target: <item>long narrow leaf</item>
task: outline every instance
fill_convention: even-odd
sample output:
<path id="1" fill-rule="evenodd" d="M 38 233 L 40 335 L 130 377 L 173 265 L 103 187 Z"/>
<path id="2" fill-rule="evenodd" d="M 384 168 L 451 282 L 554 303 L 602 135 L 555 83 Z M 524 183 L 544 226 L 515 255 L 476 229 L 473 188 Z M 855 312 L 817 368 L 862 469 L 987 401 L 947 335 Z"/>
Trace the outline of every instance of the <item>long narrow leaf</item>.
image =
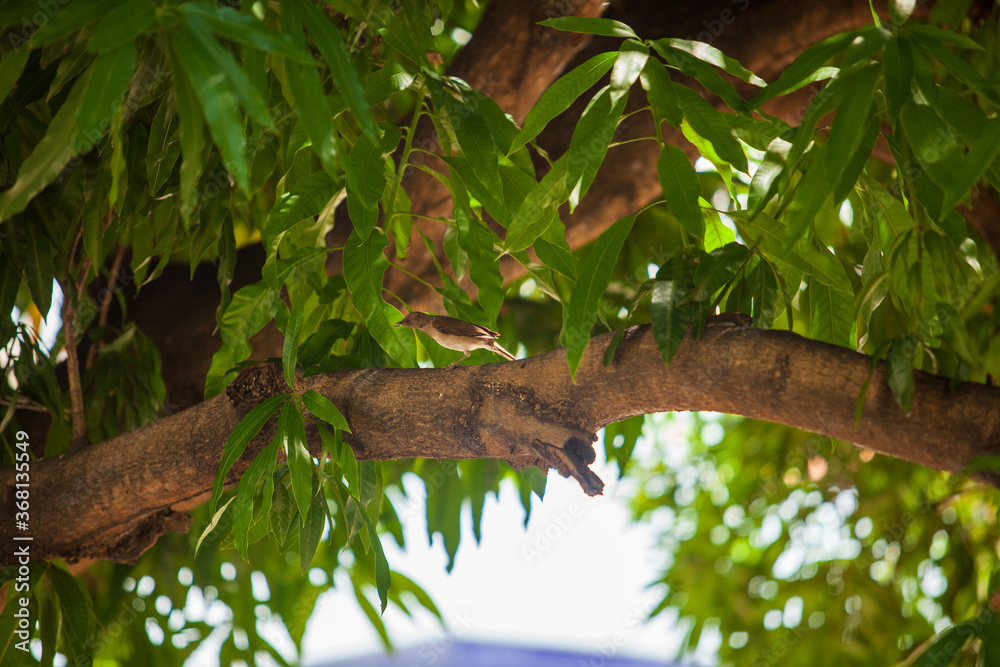
<path id="1" fill-rule="evenodd" d="M 574 210 L 589 188 L 605 156 L 617 129 L 619 120 L 627 102 L 627 95 L 621 95 L 616 98 L 611 87 L 606 87 L 597 93 L 585 109 L 573 133 L 568 154 L 566 183 L 570 193 L 570 211 Z"/>
<path id="2" fill-rule="evenodd" d="M 303 402 L 305 406 L 312 414 L 338 429 L 343 431 L 352 432 L 346 419 L 336 406 L 326 397 L 314 390 L 310 389 L 303 393 Z"/>
<path id="3" fill-rule="evenodd" d="M 602 233 L 587 256 L 580 270 L 580 275 L 573 289 L 567 311 L 563 334 L 563 339 L 567 347 L 567 359 L 572 377 L 574 377 L 584 351 L 588 345 L 591 331 L 597 319 L 600 297 L 606 289 L 619 254 L 635 220 L 635 215 L 622 218 Z"/>
<path id="4" fill-rule="evenodd" d="M 730 127 L 720 113 L 699 94 L 687 86 L 675 85 L 681 107 L 684 113 L 684 117 L 697 134 L 711 142 L 720 157 L 741 172 L 748 173 L 748 163 L 742 147 L 732 134 Z"/>
<path id="5" fill-rule="evenodd" d="M 689 159 L 682 149 L 668 144 L 662 147 L 657 163 L 657 169 L 661 185 L 668 208 L 683 228 L 700 240 L 704 235 L 705 227 L 698 201 L 701 189 L 697 174 Z"/>
<path id="6" fill-rule="evenodd" d="M 356 69 L 351 61 L 346 45 L 339 31 L 329 18 L 320 11 L 315 4 L 306 0 L 284 0 L 296 4 L 305 18 L 305 24 L 320 52 L 330 67 L 335 82 L 348 107 L 366 135 L 371 139 L 376 139 L 377 133 L 373 117 L 364 96 L 364 90 Z"/>
<path id="7" fill-rule="evenodd" d="M 366 136 L 360 136 L 352 149 L 348 161 L 348 181 L 347 200 L 348 208 L 355 230 L 361 240 L 366 240 L 378 221 L 378 202 L 384 192 L 387 182 L 382 154 L 380 148 Z"/>
<path id="8" fill-rule="evenodd" d="M 226 477 L 233 464 L 240 458 L 249 443 L 287 398 L 287 394 L 280 394 L 271 397 L 258 404 L 245 415 L 227 439 L 224 446 L 218 471 L 214 482 L 209 514 L 215 514 L 218 501 L 221 495 Z"/>
<path id="9" fill-rule="evenodd" d="M 509 155 L 522 147 L 534 138 L 551 120 L 570 107 L 576 99 L 595 84 L 600 78 L 610 70 L 616 60 L 616 54 L 612 52 L 600 54 L 591 58 L 557 80 L 548 88 L 528 114 L 520 132 L 508 152 Z"/>
<path id="10" fill-rule="evenodd" d="M 310 507 L 313 488 L 313 465 L 311 457 L 306 446 L 303 416 L 298 406 L 290 402 L 284 430 L 277 435 L 281 440 L 281 447 L 285 451 L 291 480 L 292 493 L 301 518 L 304 522 Z"/>
<path id="11" fill-rule="evenodd" d="M 638 39 L 638 37 L 630 27 L 618 21 L 601 17 L 586 17 L 567 16 L 543 20 L 539 24 L 560 30 L 605 36 Z"/>
<path id="12" fill-rule="evenodd" d="M 14 183 L 0 195 L 0 223 L 24 210 L 32 198 L 40 192 L 55 179 L 70 160 L 77 155 L 76 144 L 78 129 L 76 117 L 81 102 L 86 81 L 84 77 L 77 81 L 50 122 L 45 134 L 21 165 Z"/>
<path id="13" fill-rule="evenodd" d="M 393 323 L 401 319 L 399 311 L 384 301 L 381 295 L 383 275 L 388 266 L 388 261 L 383 252 L 389 243 L 387 237 L 377 233 L 370 234 L 363 242 L 355 229 L 345 243 L 343 262 L 345 279 L 354 299 L 354 305 L 365 318 L 369 330 L 381 346 L 392 358 L 405 367 L 415 367 L 415 362 L 411 338 L 408 346 Z"/>
<path id="14" fill-rule="evenodd" d="M 248 168 L 244 147 L 243 127 L 238 110 L 237 98 L 227 78 L 219 75 L 218 64 L 213 61 L 205 44 L 203 33 L 193 34 L 190 30 L 176 29 L 168 33 L 176 78 L 185 77 L 196 95 L 213 138 L 221 153 L 227 169 L 233 176 L 239 188 L 245 192 L 248 188 Z"/>

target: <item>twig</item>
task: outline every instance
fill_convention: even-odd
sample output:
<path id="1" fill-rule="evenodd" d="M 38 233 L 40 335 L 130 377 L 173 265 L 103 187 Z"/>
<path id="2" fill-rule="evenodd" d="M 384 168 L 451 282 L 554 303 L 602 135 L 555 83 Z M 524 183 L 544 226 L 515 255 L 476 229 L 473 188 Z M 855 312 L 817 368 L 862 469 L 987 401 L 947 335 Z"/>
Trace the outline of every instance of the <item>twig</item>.
<path id="1" fill-rule="evenodd" d="M 102 326 L 106 325 L 111 304 L 115 289 L 115 285 L 122 266 L 126 248 L 126 246 L 121 246 L 115 256 L 110 272 L 107 289 L 104 292 L 103 298 L 99 308 L 101 308 L 98 320 L 98 326 Z M 92 368 L 97 353 L 104 345 L 104 341 L 99 341 L 92 345 L 89 349 L 85 367 L 88 370 Z"/>
<path id="2" fill-rule="evenodd" d="M 75 322 L 76 314 L 74 305 L 75 295 L 68 291 L 64 291 L 63 325 L 65 348 L 67 352 L 67 366 L 70 389 L 72 429 L 72 446 L 74 447 L 84 444 L 86 439 L 86 427 L 84 419 L 84 414 L 82 390 L 80 379 L 79 361 L 77 356 Z"/>

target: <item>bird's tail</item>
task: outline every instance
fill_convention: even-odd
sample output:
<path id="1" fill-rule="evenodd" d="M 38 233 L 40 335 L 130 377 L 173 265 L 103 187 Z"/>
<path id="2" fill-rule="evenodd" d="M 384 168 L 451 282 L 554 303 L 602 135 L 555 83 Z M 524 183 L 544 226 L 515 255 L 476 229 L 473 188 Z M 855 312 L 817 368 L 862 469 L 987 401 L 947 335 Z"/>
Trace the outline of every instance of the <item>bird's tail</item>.
<path id="1" fill-rule="evenodd" d="M 505 349 L 495 341 L 492 341 L 492 351 L 496 352 L 507 359 L 511 361 L 518 360 L 515 356 Z"/>

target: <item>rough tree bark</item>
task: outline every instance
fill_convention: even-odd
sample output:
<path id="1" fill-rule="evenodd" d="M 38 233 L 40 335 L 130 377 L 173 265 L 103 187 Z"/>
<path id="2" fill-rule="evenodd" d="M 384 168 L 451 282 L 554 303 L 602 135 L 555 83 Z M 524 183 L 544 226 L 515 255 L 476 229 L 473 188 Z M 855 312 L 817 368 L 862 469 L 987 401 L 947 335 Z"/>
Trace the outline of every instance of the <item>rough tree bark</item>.
<path id="1" fill-rule="evenodd" d="M 630 329 L 610 366 L 601 363 L 611 334 L 592 339 L 572 382 L 563 349 L 520 361 L 449 369 L 369 369 L 339 372 L 300 380 L 298 390 L 315 389 L 332 400 L 349 421 L 353 434 L 346 439 L 359 459 L 378 460 L 414 457 L 503 459 L 518 468 L 534 464 L 576 478 L 588 495 L 600 494 L 603 484 L 587 466 L 596 459 L 592 444 L 600 427 L 633 415 L 667 411 L 710 410 L 779 422 L 856 443 L 883 453 L 941 470 L 960 471 L 980 455 L 1000 455 L 1000 389 L 968 382 L 951 389 L 946 379 L 917 372 L 912 415 L 906 417 L 887 388 L 883 364 L 877 367 L 866 396 L 863 418 L 855 425 L 854 403 L 870 369 L 868 356 L 783 331 L 755 329 L 727 316 L 711 319 L 702 339 L 687 338 L 668 367 L 663 364 L 649 326 Z M 33 559 L 59 556 L 70 562 L 99 558 L 131 562 L 167 530 L 187 530 L 190 522 L 175 507 L 211 489 L 225 440 L 241 416 L 266 397 L 287 390 L 278 365 L 253 367 L 225 394 L 115 439 L 31 465 Z M 229 474 L 233 482 L 273 435 L 273 419 Z M 12 523 L 0 523 L 0 564 L 13 556 Z M 13 470 L 0 470 L 1 505 L 13 503 Z M 315 430 L 309 435 L 312 452 L 321 451 Z M 1000 475 L 992 473 L 981 480 L 1000 487 Z"/>

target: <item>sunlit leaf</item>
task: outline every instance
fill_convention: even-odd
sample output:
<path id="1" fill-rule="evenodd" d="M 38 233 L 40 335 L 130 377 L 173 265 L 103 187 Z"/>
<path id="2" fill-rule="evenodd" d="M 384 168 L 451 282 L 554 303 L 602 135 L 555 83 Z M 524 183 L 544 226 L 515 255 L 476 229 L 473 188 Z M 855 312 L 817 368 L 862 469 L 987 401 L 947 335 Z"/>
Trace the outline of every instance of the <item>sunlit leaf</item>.
<path id="1" fill-rule="evenodd" d="M 575 374 L 583 354 L 589 342 L 591 330 L 597 320 L 600 298 L 606 289 L 621 248 L 633 225 L 634 216 L 628 216 L 618 221 L 602 233 L 585 259 L 580 269 L 580 275 L 573 289 L 566 316 L 562 337 L 567 347 L 567 355 L 571 376 Z"/>

